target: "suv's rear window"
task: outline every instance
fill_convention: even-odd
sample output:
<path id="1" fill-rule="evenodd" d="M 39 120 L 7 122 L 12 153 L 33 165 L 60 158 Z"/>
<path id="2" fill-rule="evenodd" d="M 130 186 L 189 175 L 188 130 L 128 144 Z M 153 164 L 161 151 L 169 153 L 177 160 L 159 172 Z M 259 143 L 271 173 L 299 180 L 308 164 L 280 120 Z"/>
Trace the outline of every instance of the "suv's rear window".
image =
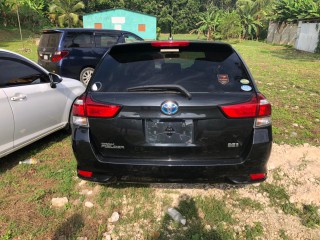
<path id="1" fill-rule="evenodd" d="M 61 33 L 43 33 L 40 39 L 39 45 L 40 47 L 51 48 L 56 48 L 58 47 L 61 35 Z"/>
<path id="2" fill-rule="evenodd" d="M 229 46 L 225 47 L 202 47 L 187 47 L 166 49 L 145 47 L 136 45 L 137 47 L 128 48 L 121 46 L 111 50 L 109 54 L 104 58 L 96 72 L 91 85 L 98 82 L 98 91 L 115 92 L 126 92 L 128 88 L 147 85 L 177 84 L 182 86 L 191 92 L 205 92 L 226 91 L 230 92 L 241 91 L 242 81 L 246 79 L 247 84 L 251 84 L 244 66 L 237 54 Z M 97 90 L 97 87 L 92 87 L 93 90 Z"/>

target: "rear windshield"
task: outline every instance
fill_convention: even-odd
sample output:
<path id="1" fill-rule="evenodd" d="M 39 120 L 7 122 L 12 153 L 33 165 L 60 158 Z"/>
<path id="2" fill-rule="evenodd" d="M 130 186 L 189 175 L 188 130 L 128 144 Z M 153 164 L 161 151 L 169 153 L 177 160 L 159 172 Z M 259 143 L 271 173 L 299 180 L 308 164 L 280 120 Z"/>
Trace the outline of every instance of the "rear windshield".
<path id="1" fill-rule="evenodd" d="M 185 88 L 190 92 L 207 92 L 226 91 L 230 92 L 241 91 L 252 91 L 252 84 L 241 60 L 231 47 L 205 47 L 200 47 L 162 48 L 135 47 L 129 48 L 119 46 L 111 50 L 109 54 L 105 56 L 96 72 L 94 77 L 90 84 L 93 91 L 114 92 L 126 92 L 128 88 L 149 85 L 158 85 L 171 84 L 180 85 Z M 242 88 L 245 84 L 246 88 Z"/>
<path id="2" fill-rule="evenodd" d="M 43 33 L 40 39 L 39 47 L 49 47 L 56 48 L 58 47 L 61 35 L 61 33 Z"/>

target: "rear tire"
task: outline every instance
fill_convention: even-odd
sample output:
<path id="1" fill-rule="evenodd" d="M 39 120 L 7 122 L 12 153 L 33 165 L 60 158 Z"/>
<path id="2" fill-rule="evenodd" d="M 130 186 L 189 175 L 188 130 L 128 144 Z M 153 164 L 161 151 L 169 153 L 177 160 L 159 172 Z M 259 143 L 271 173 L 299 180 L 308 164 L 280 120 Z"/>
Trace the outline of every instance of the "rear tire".
<path id="1" fill-rule="evenodd" d="M 91 78 L 94 71 L 94 68 L 88 67 L 87 67 L 83 69 L 80 74 L 80 81 L 86 85 L 87 86 Z"/>

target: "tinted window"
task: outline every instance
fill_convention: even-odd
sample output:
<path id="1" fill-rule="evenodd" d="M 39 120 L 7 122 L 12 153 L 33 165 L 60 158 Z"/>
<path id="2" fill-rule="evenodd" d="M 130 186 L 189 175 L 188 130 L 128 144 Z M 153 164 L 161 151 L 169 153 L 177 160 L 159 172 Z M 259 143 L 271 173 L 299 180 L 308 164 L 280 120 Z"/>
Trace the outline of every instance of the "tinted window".
<path id="1" fill-rule="evenodd" d="M 230 47 L 226 48 L 208 49 L 204 48 L 196 49 L 191 48 L 181 49 L 144 49 L 138 45 L 130 45 L 140 50 L 134 52 L 133 49 L 125 49 L 117 46 L 117 51 L 112 49 L 109 55 L 106 56 L 100 66 L 96 71 L 92 84 L 96 82 L 102 82 L 102 87 L 98 91 L 120 92 L 124 92 L 131 87 L 146 85 L 173 84 L 181 85 L 191 92 L 237 91 L 241 91 L 242 84 L 240 80 L 245 79 L 249 79 L 243 64 L 238 56 Z M 250 80 L 249 84 L 252 84 Z"/>
<path id="2" fill-rule="evenodd" d="M 3 87 L 13 86 L 20 85 L 24 85 L 41 83 L 45 82 L 49 82 L 49 79 L 42 73 L 34 68 L 19 61 L 14 60 L 10 59 L 0 59 L 0 71 L 1 69 L 0 86 Z"/>
<path id="3" fill-rule="evenodd" d="M 86 33 L 72 32 L 68 32 L 64 40 L 64 47 L 67 48 L 87 48 L 94 47 L 93 33 Z"/>
<path id="4" fill-rule="evenodd" d="M 42 47 L 58 47 L 60 38 L 61 37 L 61 33 L 43 33 L 40 39 L 39 46 Z"/>
<path id="5" fill-rule="evenodd" d="M 126 43 L 128 43 L 141 41 L 142 40 L 132 35 L 126 35 L 124 36 L 125 42 Z"/>
<path id="6" fill-rule="evenodd" d="M 116 35 L 106 35 L 108 34 L 104 35 L 100 35 L 100 34 L 95 36 L 95 43 L 96 47 L 108 47 L 112 46 L 116 44 L 118 40 L 118 36 Z"/>

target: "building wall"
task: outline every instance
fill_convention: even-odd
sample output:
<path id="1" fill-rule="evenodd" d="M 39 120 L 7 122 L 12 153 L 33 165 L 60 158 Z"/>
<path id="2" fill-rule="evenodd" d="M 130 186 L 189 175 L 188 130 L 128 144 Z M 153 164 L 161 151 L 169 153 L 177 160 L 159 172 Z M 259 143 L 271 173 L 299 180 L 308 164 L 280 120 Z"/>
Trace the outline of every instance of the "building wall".
<path id="1" fill-rule="evenodd" d="M 320 29 L 320 23 L 310 23 L 299 21 L 299 24 L 290 24 L 282 23 L 282 24 L 270 22 L 269 24 L 267 40 L 268 43 L 291 45 L 295 47 L 296 49 L 300 50 L 314 53 L 318 42 L 318 36 Z"/>
<path id="2" fill-rule="evenodd" d="M 297 24 L 288 24 L 284 23 L 280 24 L 278 23 L 270 22 L 269 24 L 267 40 L 268 43 L 279 44 L 289 45 L 293 46 L 296 44 L 296 40 L 298 36 L 297 34 L 298 26 Z"/>
<path id="3" fill-rule="evenodd" d="M 111 10 L 84 15 L 83 20 L 83 24 L 84 28 L 98 28 L 100 27 L 104 29 L 113 29 L 124 30 L 132 32 L 145 39 L 156 39 L 156 17 L 151 16 L 121 9 L 115 9 Z"/>
<path id="4" fill-rule="evenodd" d="M 320 31 L 320 23 L 304 23 L 300 21 L 298 27 L 298 31 L 299 37 L 297 40 L 295 47 L 296 49 L 305 51 L 310 52 L 315 52 L 316 47 L 317 47 L 319 31 Z"/>

